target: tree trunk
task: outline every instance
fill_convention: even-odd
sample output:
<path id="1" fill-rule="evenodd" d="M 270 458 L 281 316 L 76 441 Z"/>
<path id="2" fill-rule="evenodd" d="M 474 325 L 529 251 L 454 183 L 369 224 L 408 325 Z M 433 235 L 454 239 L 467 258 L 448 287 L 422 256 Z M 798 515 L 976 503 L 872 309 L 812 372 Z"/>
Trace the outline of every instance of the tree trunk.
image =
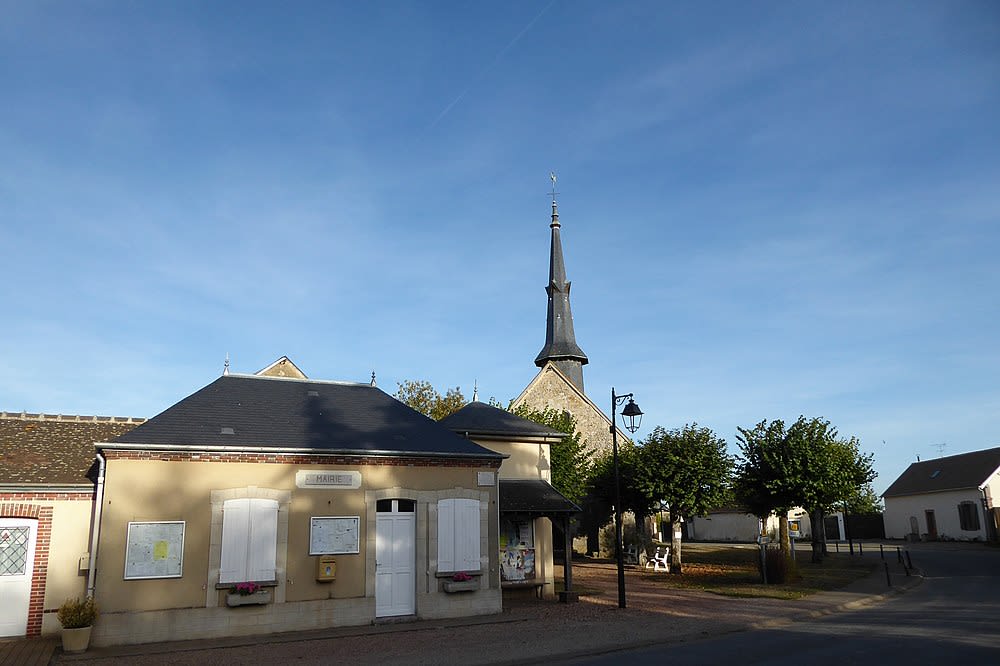
<path id="1" fill-rule="evenodd" d="M 780 548 L 783 556 L 786 561 L 790 559 L 791 553 L 790 538 L 787 511 L 779 516 L 779 538 Z"/>
<path id="2" fill-rule="evenodd" d="M 822 563 L 824 552 L 823 553 L 824 546 L 822 538 L 823 523 L 822 525 L 823 515 L 822 510 L 815 510 L 810 513 L 810 519 L 812 523 L 812 536 L 811 540 L 812 550 L 811 562 L 815 563 Z"/>
<path id="3" fill-rule="evenodd" d="M 821 528 L 819 531 L 822 544 L 822 551 L 824 558 L 830 554 L 829 552 L 825 524 L 826 513 L 821 511 L 820 521 Z"/>
<path id="4" fill-rule="evenodd" d="M 681 547 L 682 543 L 682 529 L 681 516 L 671 513 L 671 565 L 670 572 L 676 574 L 682 574 L 682 569 Z"/>

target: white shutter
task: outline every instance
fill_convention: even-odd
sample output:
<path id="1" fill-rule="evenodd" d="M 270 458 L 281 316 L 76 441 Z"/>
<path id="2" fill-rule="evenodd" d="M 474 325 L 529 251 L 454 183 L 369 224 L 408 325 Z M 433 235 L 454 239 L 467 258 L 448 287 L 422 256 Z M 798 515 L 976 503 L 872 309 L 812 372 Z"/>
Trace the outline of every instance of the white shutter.
<path id="1" fill-rule="evenodd" d="M 455 547 L 456 536 L 455 531 L 456 499 L 445 499 L 438 502 L 438 557 L 437 572 L 456 572 Z"/>
<path id="2" fill-rule="evenodd" d="M 276 579 L 277 518 L 278 504 L 277 500 L 259 499 L 251 499 L 250 504 L 250 526 L 247 562 L 247 581 L 271 581 Z"/>
<path id="3" fill-rule="evenodd" d="M 458 501 L 455 524 L 456 542 L 456 566 L 458 570 L 467 571 L 476 571 L 480 569 L 480 501 L 467 499 Z"/>
<path id="4" fill-rule="evenodd" d="M 225 501 L 223 507 L 222 541 L 219 583 L 236 583 L 248 580 L 246 566 L 247 560 L 248 537 L 250 525 L 250 499 L 235 499 Z"/>

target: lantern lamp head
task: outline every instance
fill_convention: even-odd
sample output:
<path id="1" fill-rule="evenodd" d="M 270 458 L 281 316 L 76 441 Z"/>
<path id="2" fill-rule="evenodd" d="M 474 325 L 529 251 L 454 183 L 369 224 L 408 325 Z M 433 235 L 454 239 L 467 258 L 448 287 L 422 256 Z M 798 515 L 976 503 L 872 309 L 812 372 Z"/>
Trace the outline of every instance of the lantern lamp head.
<path id="1" fill-rule="evenodd" d="M 622 411 L 621 415 L 624 426 L 630 433 L 634 433 L 639 429 L 641 422 L 641 417 L 643 413 L 631 397 L 630 397 L 628 402 Z"/>

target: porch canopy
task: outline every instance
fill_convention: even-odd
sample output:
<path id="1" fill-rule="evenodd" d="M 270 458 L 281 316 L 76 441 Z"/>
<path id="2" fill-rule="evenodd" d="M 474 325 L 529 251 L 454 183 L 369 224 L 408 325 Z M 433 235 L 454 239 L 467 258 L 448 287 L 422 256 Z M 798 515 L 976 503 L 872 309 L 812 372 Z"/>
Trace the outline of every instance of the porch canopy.
<path id="1" fill-rule="evenodd" d="M 580 507 L 565 497 L 546 481 L 539 479 L 499 479 L 499 502 L 500 512 L 520 515 L 533 518 L 544 517 L 561 520 L 581 511 Z"/>
<path id="2" fill-rule="evenodd" d="M 560 600 L 566 602 L 578 600 L 578 595 L 572 588 L 572 541 L 569 522 L 571 516 L 581 511 L 580 507 L 557 491 L 549 482 L 538 479 L 499 479 L 499 512 L 504 515 L 532 518 L 546 517 L 561 524 L 565 540 L 564 547 L 564 590 L 559 593 Z"/>

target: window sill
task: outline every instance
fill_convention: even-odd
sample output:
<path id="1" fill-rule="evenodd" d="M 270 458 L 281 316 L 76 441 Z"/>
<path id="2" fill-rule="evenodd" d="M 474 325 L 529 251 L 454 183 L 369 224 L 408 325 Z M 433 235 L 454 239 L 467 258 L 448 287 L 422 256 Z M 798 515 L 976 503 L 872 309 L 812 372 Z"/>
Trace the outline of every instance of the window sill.
<path id="1" fill-rule="evenodd" d="M 439 571 L 434 575 L 438 578 L 452 578 L 456 574 L 460 573 L 464 573 L 470 576 L 477 577 L 483 575 L 482 570 L 463 570 L 459 571 Z"/>
<path id="2" fill-rule="evenodd" d="M 269 581 L 243 581 L 228 583 L 218 583 L 214 586 L 216 590 L 227 590 L 232 588 L 239 583 L 250 582 L 255 584 L 262 588 L 273 588 L 278 586 L 278 580 L 271 580 Z"/>

